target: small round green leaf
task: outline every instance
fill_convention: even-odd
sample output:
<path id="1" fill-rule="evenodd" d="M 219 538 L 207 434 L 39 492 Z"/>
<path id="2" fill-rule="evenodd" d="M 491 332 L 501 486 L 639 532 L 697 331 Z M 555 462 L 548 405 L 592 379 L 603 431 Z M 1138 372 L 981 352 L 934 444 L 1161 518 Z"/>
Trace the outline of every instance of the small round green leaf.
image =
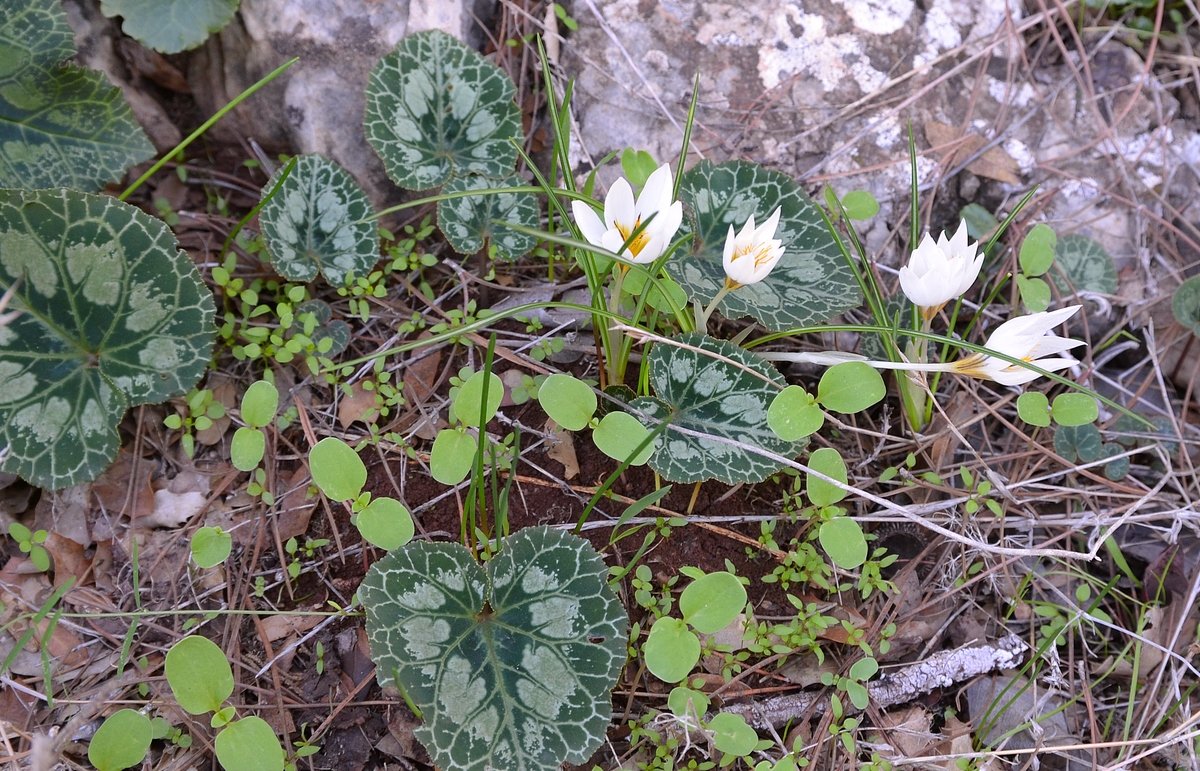
<path id="1" fill-rule="evenodd" d="M 670 314 L 687 307 L 687 296 L 682 287 L 674 280 L 667 276 L 658 276 L 654 282 L 650 280 L 648 271 L 642 266 L 632 266 L 627 270 L 623 290 L 631 297 L 645 297 L 645 304 L 650 308 Z"/>
<path id="2" fill-rule="evenodd" d="M 886 394 L 886 388 L 882 378 L 876 370 L 864 362 L 845 362 L 836 365 L 825 371 L 818 383 L 817 402 L 830 411 L 846 414 L 862 411 L 882 400 Z"/>
<path id="3" fill-rule="evenodd" d="M 454 485 L 464 480 L 471 470 L 478 447 L 478 439 L 458 429 L 449 428 L 439 431 L 432 446 L 430 458 L 430 472 L 432 477 L 443 484 Z"/>
<path id="4" fill-rule="evenodd" d="M 364 509 L 355 514 L 354 522 L 364 539 L 373 545 L 387 551 L 398 548 L 409 542 L 415 533 L 415 526 L 409 510 L 397 500 L 389 497 L 374 498 Z"/>
<path id="5" fill-rule="evenodd" d="M 165 223 L 113 198 L 64 190 L 0 190 L 0 295 L 17 284 L 8 310 L 17 314 L 0 333 L 0 470 L 16 473 L 37 486 L 56 489 L 94 479 L 115 457 L 119 444 L 117 427 L 129 406 L 160 402 L 189 391 L 209 365 L 214 335 L 212 295 L 201 280 L 190 256 L 180 250 Z"/>
<path id="6" fill-rule="evenodd" d="M 721 712 L 714 716 L 712 720 L 708 722 L 707 729 L 713 733 L 713 743 L 717 750 L 728 755 L 743 757 L 748 755 L 754 750 L 758 743 L 758 735 L 742 716 L 727 712 Z"/>
<path id="7" fill-rule="evenodd" d="M 1200 336 L 1200 276 L 1195 276 L 1184 281 L 1177 287 L 1173 296 L 1172 305 L 1173 314 L 1178 323 Z"/>
<path id="8" fill-rule="evenodd" d="M 776 435 L 786 441 L 797 441 L 817 432 L 824 424 L 824 413 L 816 402 L 815 398 L 798 385 L 790 385 L 785 388 L 772 400 L 767 413 L 767 422 Z"/>
<path id="9" fill-rule="evenodd" d="M 293 281 L 310 281 L 319 273 L 333 286 L 343 286 L 348 275 L 365 276 L 380 258 L 376 226 L 372 219 L 374 213 L 367 195 L 347 171 L 335 163 L 318 155 L 301 155 L 286 178 L 281 178 L 286 167 L 280 169 L 263 188 L 264 195 L 274 190 L 274 195 L 261 207 L 260 220 L 272 266 L 284 277 Z"/>
<path id="10" fill-rule="evenodd" d="M 168 682 L 178 704 L 189 714 L 198 715 L 219 710 L 225 700 L 232 694 L 234 683 L 232 672 L 227 656 L 218 646 L 206 638 L 194 635 L 183 638 L 170 648 L 165 659 L 165 672 Z"/>
<path id="11" fill-rule="evenodd" d="M 706 634 L 713 634 L 729 625 L 745 607 L 747 599 L 746 589 L 736 576 L 726 571 L 718 571 L 702 576 L 688 585 L 680 596 L 679 607 L 685 621 L 697 631 Z"/>
<path id="12" fill-rule="evenodd" d="M 699 660 L 701 648 L 699 640 L 683 620 L 663 616 L 657 619 L 652 626 L 648 636 L 642 647 L 642 653 L 648 670 L 656 677 L 668 683 L 680 682 L 689 675 Z"/>
<path id="13" fill-rule="evenodd" d="M 818 532 L 819 543 L 832 562 L 843 570 L 853 570 L 859 567 L 867 560 L 867 542 L 861 527 L 857 521 L 847 516 L 838 516 L 823 523 Z"/>
<path id="14" fill-rule="evenodd" d="M 232 536 L 220 527 L 200 527 L 193 536 L 191 543 L 191 554 L 193 559 L 198 566 L 205 569 L 214 567 L 224 562 L 230 554 L 232 549 Z"/>
<path id="15" fill-rule="evenodd" d="M 538 402 L 547 415 L 563 428 L 570 431 L 579 431 L 586 427 L 594 415 L 598 404 L 596 395 L 587 384 L 569 374 L 557 373 L 547 377 L 538 390 Z"/>
<path id="16" fill-rule="evenodd" d="M 409 35 L 373 69 L 366 89 L 365 136 L 383 161 L 386 172 L 399 186 L 418 191 L 440 186 L 452 177 L 473 174 L 500 178 L 511 173 L 516 161 L 516 141 L 521 137 L 520 114 L 514 99 L 515 87 L 508 75 L 444 31 L 424 31 Z"/>
<path id="17" fill-rule="evenodd" d="M 1061 426 L 1078 426 L 1095 422 L 1098 417 L 1098 403 L 1094 398 L 1086 394 L 1073 392 L 1059 394 L 1054 398 L 1051 408 L 1051 414 L 1055 422 Z"/>
<path id="18" fill-rule="evenodd" d="M 851 666 L 849 673 L 850 677 L 861 682 L 868 682 L 879 670 L 879 665 L 875 658 L 869 657 L 865 657 L 855 662 Z"/>
<path id="19" fill-rule="evenodd" d="M 845 484 L 848 480 L 846 466 L 839 452 L 833 448 L 820 448 L 811 453 L 807 466 L 812 469 Z M 846 497 L 847 492 L 811 474 L 806 477 L 806 488 L 809 500 L 814 506 L 823 507 L 835 504 Z"/>
<path id="20" fill-rule="evenodd" d="M 741 287 L 725 296 L 718 309 L 726 318 L 752 317 L 771 330 L 822 323 L 861 303 L 859 287 L 819 211 L 797 182 L 786 175 L 749 162 L 734 161 L 718 164 L 702 160 L 680 177 L 679 196 L 688 212 L 680 232 L 695 237 L 690 250 L 677 252 L 664 266 L 693 300 L 707 306 L 724 284 L 723 248 L 730 225 L 739 231 L 752 214 L 762 224 L 778 206 L 782 211 L 775 237 L 781 241 L 785 254 L 764 281 Z"/>
<path id="21" fill-rule="evenodd" d="M 265 436 L 262 430 L 249 427 L 239 427 L 235 432 L 230 449 L 231 464 L 240 471 L 246 472 L 254 470 L 261 461 L 265 453 Z"/>
<path id="22" fill-rule="evenodd" d="M 152 728 L 150 720 L 144 715 L 132 709 L 122 709 L 109 716 L 96 731 L 88 746 L 88 759 L 98 771 L 117 771 L 141 764 L 146 755 L 152 740 Z"/>
<path id="23" fill-rule="evenodd" d="M 635 466 L 645 465 L 654 451 L 654 442 L 647 442 L 639 452 L 638 448 L 650 434 L 649 430 L 635 418 L 627 413 L 616 411 L 607 414 L 599 421 L 592 435 L 594 444 L 608 457 L 621 462 L 633 456 L 628 465 Z"/>
<path id="24" fill-rule="evenodd" d="M 314 483 L 329 498 L 336 501 L 347 501 L 356 499 L 361 493 L 367 478 L 367 470 L 357 453 L 343 441 L 334 437 L 326 437 L 313 446 L 309 455 L 309 463 Z"/>
<path id="25" fill-rule="evenodd" d="M 1016 404 L 1019 417 L 1026 422 L 1034 426 L 1047 427 L 1051 425 L 1050 408 L 1049 402 L 1045 394 L 1037 391 L 1026 391 L 1019 396 Z"/>
<path id="26" fill-rule="evenodd" d="M 1033 227 L 1022 242 L 1019 252 L 1019 262 L 1021 270 L 1026 276 L 1034 277 L 1043 275 L 1049 270 L 1054 261 L 1057 238 L 1054 230 L 1042 222 Z"/>
<path id="27" fill-rule="evenodd" d="M 558 769 L 562 763 L 582 764 L 602 743 L 612 716 L 611 690 L 626 659 L 627 622 L 623 608 L 607 584 L 607 566 L 588 542 L 572 534 L 537 526 L 500 540 L 498 554 L 481 567 L 462 544 L 415 541 L 372 564 L 359 589 L 376 676 L 381 685 L 397 684 L 425 716 L 415 735 L 429 751 L 434 765 L 444 769 Z"/>
<path id="28" fill-rule="evenodd" d="M 1046 281 L 1040 278 L 1030 278 L 1023 275 L 1016 275 L 1016 282 L 1022 303 L 1029 312 L 1034 313 L 1045 311 L 1049 307 L 1051 300 L 1050 288 Z"/>
<path id="29" fill-rule="evenodd" d="M 470 427 L 478 427 L 485 424 L 493 418 L 498 410 L 503 397 L 504 389 L 503 381 L 494 373 L 479 371 L 470 376 L 459 389 L 452 405 L 451 413 L 453 418 Z M 486 386 L 486 406 L 484 403 Z"/>
<path id="30" fill-rule="evenodd" d="M 869 191 L 863 190 L 853 190 L 843 196 L 841 202 L 846 214 L 850 219 L 859 221 L 871 219 L 880 211 L 879 203 Z"/>
<path id="31" fill-rule="evenodd" d="M 674 687 L 668 697 L 668 709 L 678 717 L 684 718 L 701 719 L 706 715 L 710 705 L 710 700 L 705 693 L 682 686 Z"/>
<path id="32" fill-rule="evenodd" d="M 246 425 L 255 428 L 263 428 L 271 424 L 278 409 L 279 395 L 275 385 L 267 381 L 261 380 L 250 385 L 243 396 L 241 404 L 241 416 Z"/>
<path id="33" fill-rule="evenodd" d="M 494 248 L 496 257 L 506 260 L 513 260 L 529 252 L 538 242 L 534 236 L 505 226 L 510 223 L 533 229 L 539 225 L 540 210 L 537 199 L 532 192 L 517 193 L 486 194 L 444 199 L 438 202 L 438 225 L 452 247 L 461 254 L 473 255 L 482 250 L 485 242 Z M 492 179 L 472 175 L 453 179 L 443 189 L 443 194 L 452 194 L 475 190 L 482 191 L 498 188 L 526 186 L 527 182 L 514 175 L 499 179 Z"/>
<path id="34" fill-rule="evenodd" d="M 161 53 L 173 54 L 200 46 L 210 34 L 221 29 L 232 19 L 238 8 L 240 0 L 101 0 L 101 12 L 108 17 L 123 16 L 122 31 L 128 36 Z"/>
<path id="35" fill-rule="evenodd" d="M 225 771 L 283 771 L 285 758 L 284 751 L 274 731 L 266 721 L 256 716 L 249 716 L 229 723 L 217 735 L 215 742 L 215 755 Z"/>
<path id="36" fill-rule="evenodd" d="M 620 155 L 620 162 L 624 176 L 635 190 L 642 188 L 648 178 L 659 165 L 650 153 L 644 150 L 635 150 L 631 148 L 625 148 Z"/>

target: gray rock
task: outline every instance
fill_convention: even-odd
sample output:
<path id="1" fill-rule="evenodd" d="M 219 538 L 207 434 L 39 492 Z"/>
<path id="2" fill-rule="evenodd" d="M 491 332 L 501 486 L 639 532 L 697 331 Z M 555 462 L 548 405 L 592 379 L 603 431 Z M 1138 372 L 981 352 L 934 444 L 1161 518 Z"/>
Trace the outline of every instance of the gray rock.
<path id="1" fill-rule="evenodd" d="M 301 58 L 290 70 L 219 123 L 216 129 L 225 139 L 252 139 L 272 151 L 320 153 L 338 162 L 356 177 L 378 206 L 396 194 L 363 134 L 364 90 L 374 64 L 408 34 L 427 29 L 440 29 L 467 41 L 481 37 L 476 19 L 487 19 L 494 3 L 487 0 L 416 0 L 380 3 L 369 0 L 243 0 L 237 18 L 190 58 L 189 79 L 203 112 L 211 114 L 293 55 Z"/>
<path id="2" fill-rule="evenodd" d="M 682 0 L 575 0 L 571 10 L 581 26 L 563 47 L 563 68 L 578 79 L 574 100 L 580 129 L 577 156 L 583 163 L 627 146 L 646 149 L 660 160 L 676 159 L 694 72 L 700 72 L 700 97 L 692 148 L 716 161 L 739 156 L 773 166 L 813 184 L 830 183 L 836 190 L 869 189 L 883 205 L 882 213 L 865 227 L 868 247 L 895 265 L 894 229 L 906 220 L 910 173 L 906 138 L 910 121 L 916 135 L 923 200 L 934 200 L 935 227 L 949 226 L 961 205 L 974 201 L 993 209 L 1005 209 L 1034 184 L 1042 186 L 1037 215 L 1063 233 L 1079 232 L 1098 240 L 1124 269 L 1144 260 L 1147 226 L 1143 200 L 1181 210 L 1196 200 L 1200 137 L 1195 124 L 1179 120 L 1177 103 L 1163 83 L 1145 74 L 1142 60 L 1122 43 L 1088 41 L 1089 67 L 1045 49 L 1025 51 L 1023 42 L 1054 22 L 1022 15 L 1021 4 L 1008 1 L 914 0 L 751 0 L 695 3 Z"/>

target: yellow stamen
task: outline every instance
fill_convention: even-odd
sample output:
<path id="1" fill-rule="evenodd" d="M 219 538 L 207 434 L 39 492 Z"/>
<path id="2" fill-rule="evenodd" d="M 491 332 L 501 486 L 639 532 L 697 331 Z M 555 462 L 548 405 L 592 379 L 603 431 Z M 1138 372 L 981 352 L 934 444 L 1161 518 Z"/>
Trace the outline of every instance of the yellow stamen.
<path id="1" fill-rule="evenodd" d="M 643 230 L 629 243 L 628 250 L 635 258 L 647 244 L 650 239 L 645 229 Z M 631 228 L 627 228 L 619 223 L 614 223 L 624 242 L 629 241 L 630 234 L 637 230 L 641 224 L 640 217 Z"/>
<path id="2" fill-rule="evenodd" d="M 730 258 L 730 262 L 733 262 L 744 256 L 752 256 L 756 270 L 762 268 L 765 264 L 769 263 L 772 257 L 772 252 L 769 244 L 750 244 L 736 249 Z"/>

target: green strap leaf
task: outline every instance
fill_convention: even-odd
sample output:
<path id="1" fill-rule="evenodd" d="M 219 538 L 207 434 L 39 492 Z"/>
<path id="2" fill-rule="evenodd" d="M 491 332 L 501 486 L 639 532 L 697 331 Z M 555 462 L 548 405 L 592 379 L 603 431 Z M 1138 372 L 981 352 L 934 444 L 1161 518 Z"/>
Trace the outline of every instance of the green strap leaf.
<path id="1" fill-rule="evenodd" d="M 121 176 L 128 167 L 152 157 L 154 150 L 116 87 L 109 84 L 101 74 L 67 63 L 75 54 L 72 33 L 61 4 L 56 0 L 0 0 L 0 111 L 0 187 L 35 189 L 63 186 L 92 191 Z"/>
<path id="2" fill-rule="evenodd" d="M 512 172 L 516 161 L 516 144 L 521 134 L 519 110 L 514 100 L 515 86 L 506 74 L 455 38 L 439 31 L 424 31 L 406 37 L 392 53 L 384 57 L 372 72 L 366 91 L 365 136 L 379 155 L 390 178 L 403 188 L 423 190 L 443 185 L 452 177 L 476 174 L 491 177 L 504 177 Z"/>
<path id="3" fill-rule="evenodd" d="M 159 52 L 171 54 L 197 47 L 205 41 L 210 34 L 221 29 L 232 19 L 238 8 L 240 0 L 101 0 L 101 12 L 108 17 L 123 16 L 122 32 Z"/>
<path id="4" fill-rule="evenodd" d="M 23 191 L 0 190 L 0 293 L 16 284 L 16 293 L 10 308 L 19 315 L 0 331 L 0 381 L 7 385 L 0 393 L 0 450 L 8 450 L 0 467 L 42 487 L 59 488 L 96 478 L 114 457 L 119 444 L 116 427 L 129 406 L 160 402 L 190 390 L 208 365 L 214 340 L 214 302 L 190 258 L 179 249 L 165 223 L 113 198 L 64 190 Z"/>
<path id="5" fill-rule="evenodd" d="M 679 195 L 689 213 L 683 228 L 695 237 L 690 251 L 679 253 L 665 264 L 668 272 L 679 282 L 690 297 L 706 306 L 724 284 L 723 251 L 729 226 L 739 231 L 752 214 L 760 224 L 778 207 L 783 209 L 775 238 L 780 239 L 786 253 L 765 280 L 731 291 L 718 306 L 722 314 L 731 318 L 750 316 L 772 330 L 822 323 L 860 303 L 860 293 L 856 282 L 817 208 L 792 178 L 752 163 L 738 161 L 716 164 L 703 160 L 682 176 Z"/>
<path id="6" fill-rule="evenodd" d="M 380 258 L 377 235 L 372 218 L 374 213 L 366 194 L 347 171 L 332 161 L 318 155 L 300 156 L 290 174 L 280 182 L 281 168 L 264 187 L 264 193 L 279 188 L 260 210 L 260 221 L 273 267 L 283 276 L 292 281 L 311 281 L 318 272 L 333 286 L 344 286 L 349 274 L 364 276 Z"/>
<path id="7" fill-rule="evenodd" d="M 500 554 L 481 567 L 461 544 L 414 542 L 389 554 L 370 568 L 358 592 L 365 611 L 370 649 L 381 685 L 397 683 L 422 712 L 426 723 L 415 733 L 442 769 L 548 769 L 585 761 L 603 740 L 611 715 L 610 693 L 625 659 L 626 617 L 606 581 L 606 565 L 587 542 L 573 535 L 537 526 L 502 539 Z"/>

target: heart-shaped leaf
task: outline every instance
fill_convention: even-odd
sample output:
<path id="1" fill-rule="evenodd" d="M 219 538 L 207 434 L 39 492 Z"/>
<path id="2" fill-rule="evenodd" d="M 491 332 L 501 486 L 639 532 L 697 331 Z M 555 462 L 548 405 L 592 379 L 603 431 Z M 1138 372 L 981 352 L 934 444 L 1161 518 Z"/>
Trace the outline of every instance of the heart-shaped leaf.
<path id="1" fill-rule="evenodd" d="M 778 207 L 783 209 L 775 237 L 783 242 L 784 256 L 765 280 L 731 291 L 720 303 L 721 314 L 732 318 L 750 316 L 772 330 L 822 323 L 860 303 L 860 293 L 856 282 L 817 208 L 794 180 L 783 174 L 749 162 L 735 161 L 718 165 L 703 160 L 682 176 L 679 195 L 690 213 L 683 229 L 695 235 L 691 250 L 668 261 L 665 267 L 692 299 L 708 305 L 726 280 L 721 258 L 730 225 L 739 231 L 752 214 L 760 224 Z"/>
<path id="2" fill-rule="evenodd" d="M 365 130 L 368 140 L 382 160 L 386 172 L 400 187 L 422 190 L 440 186 L 452 177 L 473 174 L 500 178 L 512 173 L 516 159 L 516 147 L 512 142 L 520 137 L 520 113 L 514 100 L 515 86 L 505 73 L 456 39 L 441 31 L 424 31 L 405 37 L 394 51 L 383 58 L 372 72 L 366 91 Z"/>
<path id="3" fill-rule="evenodd" d="M 132 115 L 119 90 L 108 83 L 101 74 L 67 63 L 75 54 L 73 35 L 59 0 L 33 0 L 29 2 L 4 1 L 0 6 L 0 118 L 0 187 L 46 188 L 64 186 L 91 191 L 120 176 L 127 167 L 152 157 L 154 149 Z"/>
<path id="4" fill-rule="evenodd" d="M 669 427 L 657 438 L 650 465 L 669 481 L 688 482 L 716 479 L 726 484 L 760 482 L 781 468 L 781 464 L 721 440 L 725 439 L 748 444 L 785 456 L 795 456 L 803 443 L 782 440 L 769 426 L 767 414 L 773 399 L 786 385 L 779 373 L 766 362 L 729 342 L 690 332 L 677 338 L 680 345 L 657 344 L 648 356 L 649 377 L 657 398 L 639 398 L 632 403 L 633 410 L 644 414 L 653 421 L 669 419 Z"/>
<path id="5" fill-rule="evenodd" d="M 1059 292 L 1065 295 L 1075 291 L 1087 291 L 1111 294 L 1116 293 L 1118 286 L 1117 271 L 1112 258 L 1100 244 L 1089 238 L 1079 235 L 1070 235 L 1059 240 L 1056 252 L 1055 268 L 1050 274 Z"/>
<path id="6" fill-rule="evenodd" d="M 273 267 L 284 277 L 293 281 L 311 281 L 319 271 L 333 286 L 344 286 L 348 273 L 363 277 L 380 258 L 371 205 L 365 193 L 348 172 L 335 163 L 319 155 L 304 155 L 299 157 L 288 176 L 280 181 L 281 168 L 264 187 L 264 193 L 275 189 L 274 195 L 263 205 L 260 215 L 262 230 Z"/>
<path id="7" fill-rule="evenodd" d="M 147 46 L 163 53 L 171 54 L 197 47 L 205 41 L 210 33 L 218 31 L 226 25 L 237 11 L 240 0 L 101 0 L 101 12 L 110 17 L 123 16 L 122 32 Z"/>
<path id="8" fill-rule="evenodd" d="M 602 741 L 611 716 L 610 691 L 625 660 L 626 620 L 623 609 L 606 583 L 607 567 L 588 543 L 574 535 L 537 526 L 502 539 L 500 554 L 481 567 L 463 545 L 416 541 L 386 556 L 370 568 L 357 593 L 365 610 L 371 653 L 381 685 L 397 683 L 423 712 L 425 723 L 415 733 L 442 769 L 556 769 L 563 763 L 583 763 Z"/>
<path id="9" fill-rule="evenodd" d="M 301 318 L 303 314 L 312 313 L 316 323 L 310 336 L 314 343 L 319 343 L 326 338 L 332 338 L 331 348 L 323 354 L 331 358 L 336 356 L 346 349 L 350 340 L 351 332 L 349 324 L 341 319 L 332 319 L 332 310 L 328 304 L 321 300 L 314 299 L 306 302 L 296 307 L 294 313 L 297 318 Z"/>
<path id="10" fill-rule="evenodd" d="M 513 260 L 525 254 L 538 243 L 535 237 L 506 227 L 504 223 L 512 223 L 535 229 L 539 223 L 539 205 L 533 193 L 502 193 L 449 198 L 438 202 L 438 224 L 450 245 L 461 254 L 474 254 L 483 249 L 485 241 L 495 248 L 495 256 L 507 260 Z M 514 175 L 497 180 L 471 175 L 453 178 L 443 189 L 444 194 L 458 193 L 474 190 L 523 186 L 526 182 Z"/>
<path id="11" fill-rule="evenodd" d="M 1195 276 L 1184 281 L 1176 288 L 1172 301 L 1172 309 L 1174 317 L 1180 324 L 1189 329 L 1195 334 L 1200 335 L 1200 276 Z"/>
<path id="12" fill-rule="evenodd" d="M 119 442 L 117 427 L 128 406 L 158 402 L 188 392 L 209 364 L 214 334 L 212 299 L 190 258 L 180 250 L 165 223 L 110 197 L 65 190 L 20 191 L 0 190 L 0 293 L 17 284 L 10 310 L 18 315 L 0 331 L 0 441 L 1 467 L 45 488 L 59 488 L 95 478 L 114 458 Z"/>

